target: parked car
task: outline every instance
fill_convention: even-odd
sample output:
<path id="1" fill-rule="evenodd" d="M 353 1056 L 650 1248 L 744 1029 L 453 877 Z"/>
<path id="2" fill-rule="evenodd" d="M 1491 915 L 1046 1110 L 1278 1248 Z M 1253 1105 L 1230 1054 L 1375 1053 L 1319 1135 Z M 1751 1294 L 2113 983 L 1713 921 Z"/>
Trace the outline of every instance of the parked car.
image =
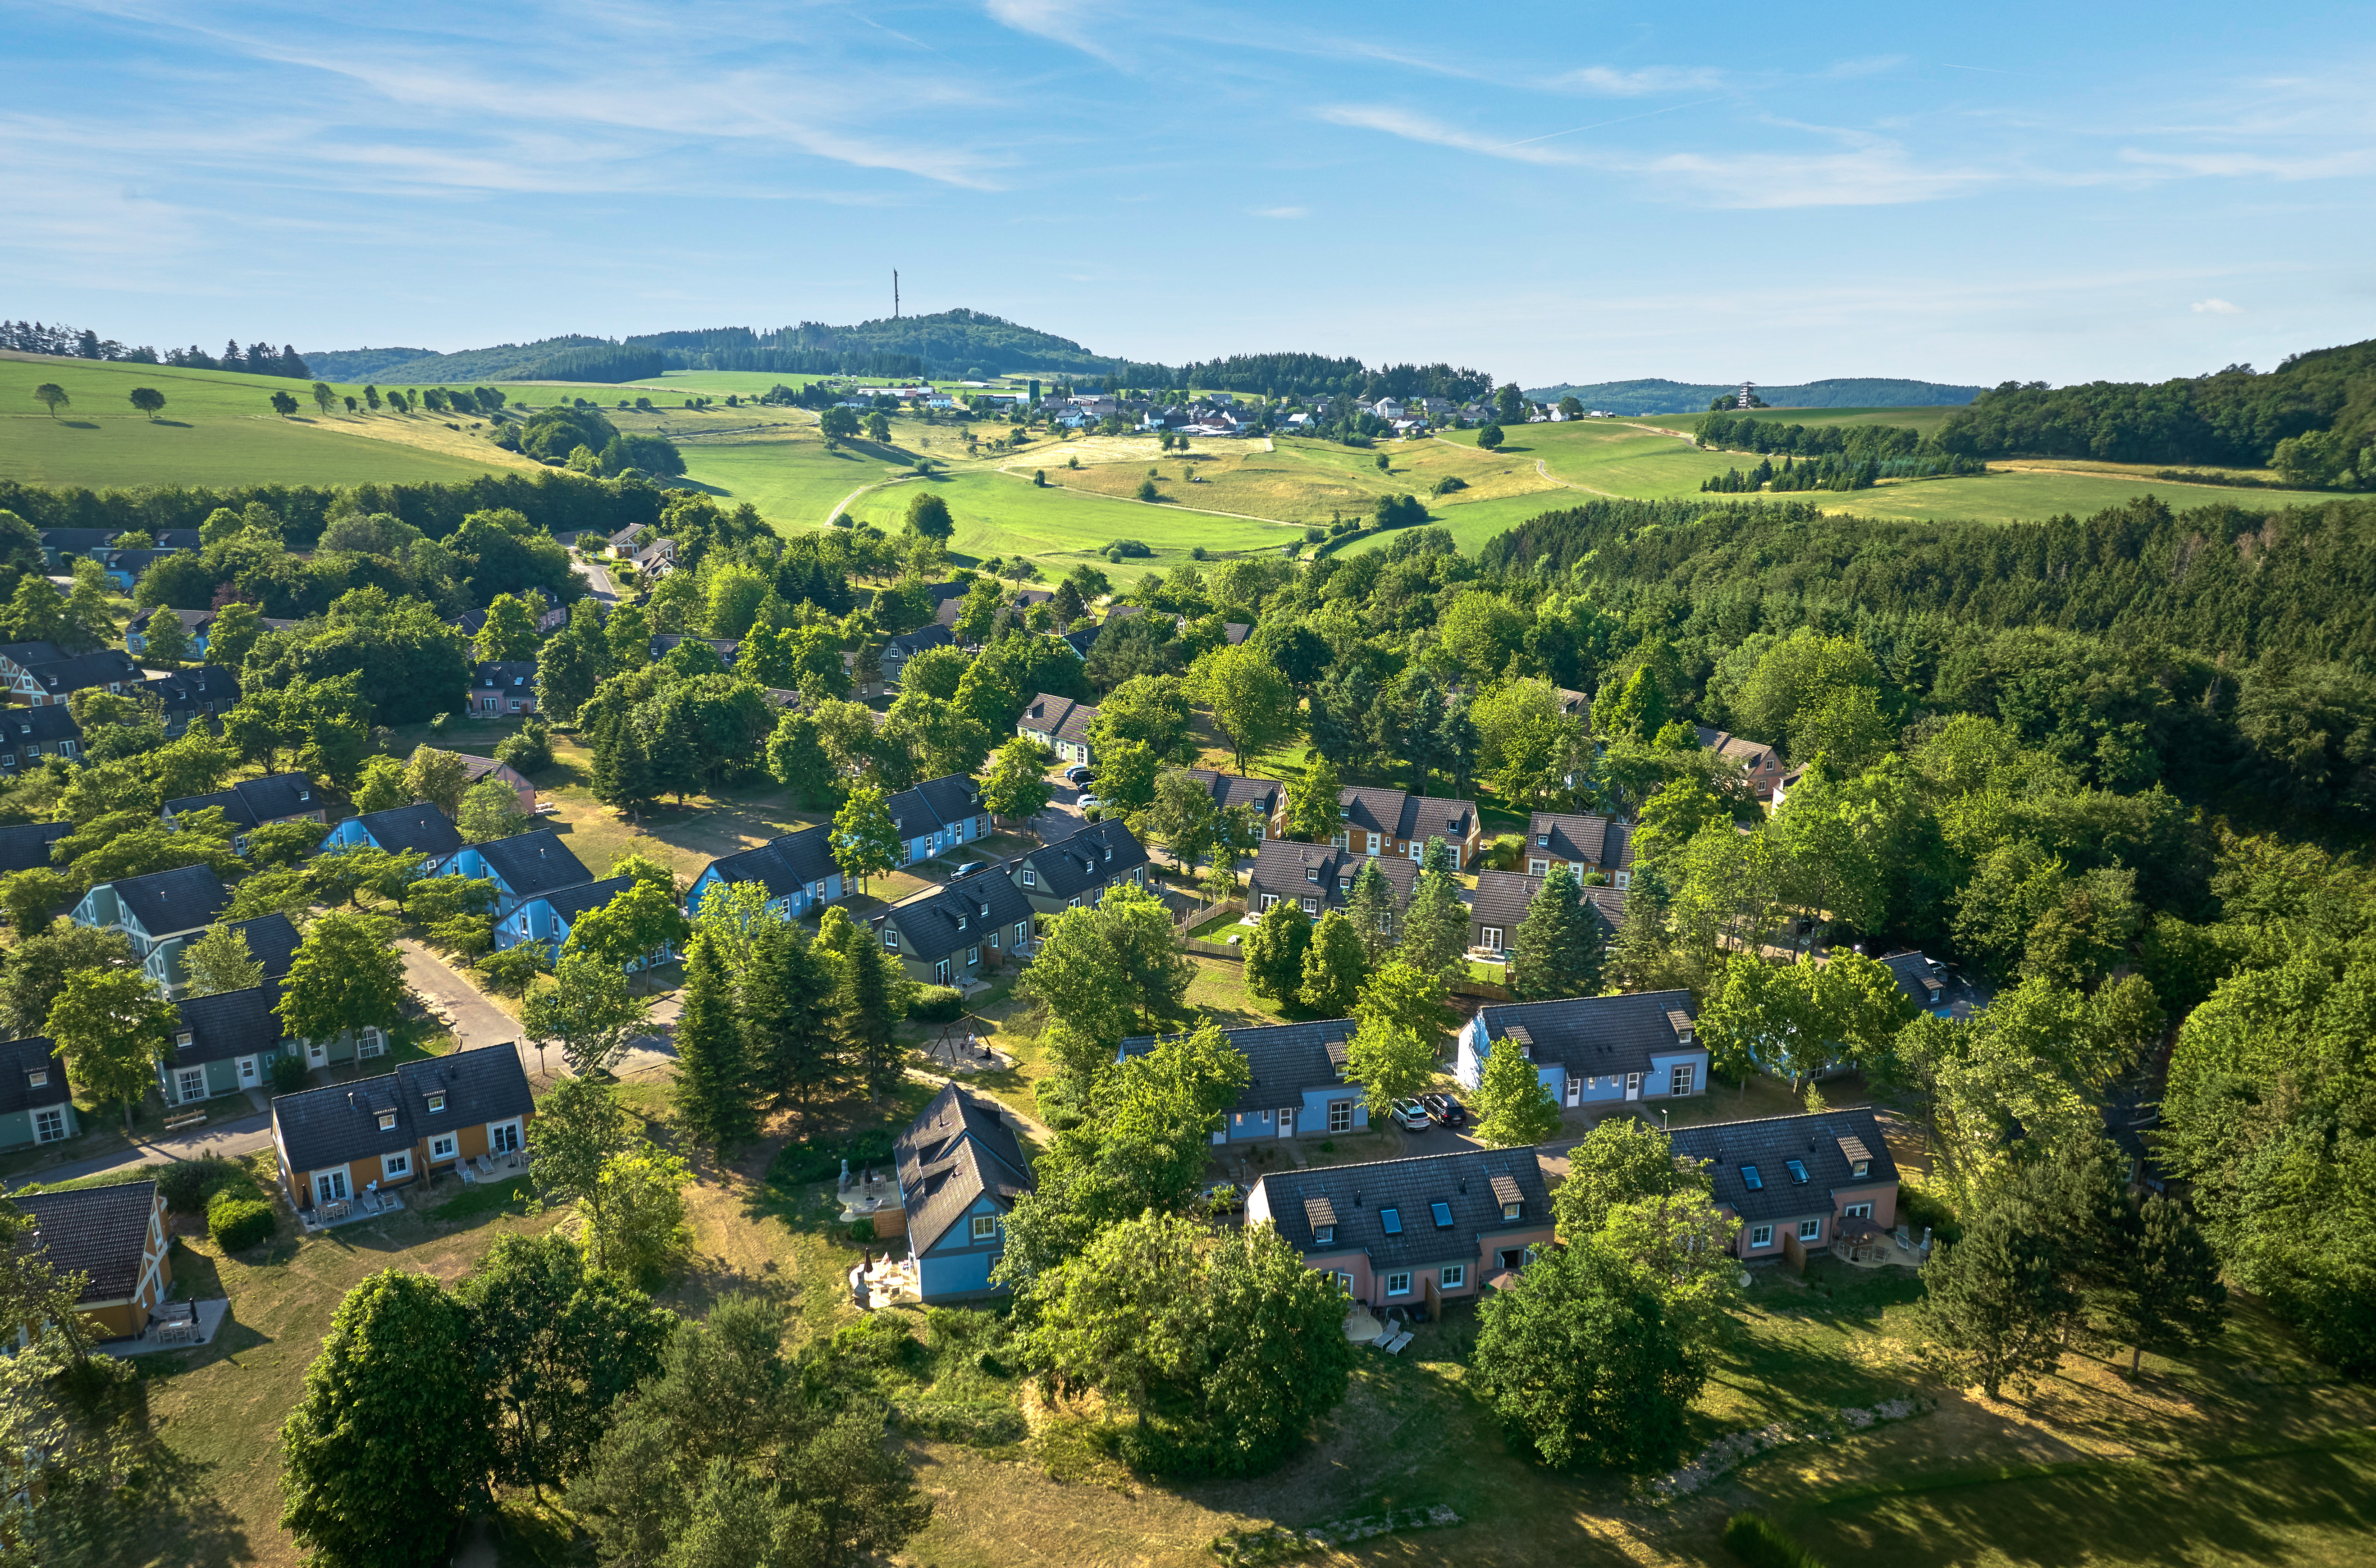
<path id="1" fill-rule="evenodd" d="M 1067 783 L 1076 788 L 1087 787 L 1092 776 L 1090 768 L 1086 766 L 1075 766 L 1066 770 L 1063 777 Z"/>
<path id="2" fill-rule="evenodd" d="M 966 877 L 986 869 L 988 863 L 978 860 L 966 861 L 956 866 L 953 873 L 953 878 Z"/>
<path id="3" fill-rule="evenodd" d="M 1076 802 L 1076 807 L 1084 812 L 1100 807 L 1103 803 L 1099 798 L 1091 794 L 1083 794 Z"/>
<path id="4" fill-rule="evenodd" d="M 1433 1124 L 1428 1111 L 1418 1099 L 1405 1099 L 1393 1102 L 1392 1114 L 1396 1123 L 1407 1130 L 1415 1132 L 1426 1130 Z"/>
<path id="5" fill-rule="evenodd" d="M 1436 1123 L 1448 1127 L 1458 1127 L 1466 1124 L 1468 1118 L 1465 1108 L 1449 1094 L 1435 1093 L 1421 1096 L 1420 1102 Z"/>

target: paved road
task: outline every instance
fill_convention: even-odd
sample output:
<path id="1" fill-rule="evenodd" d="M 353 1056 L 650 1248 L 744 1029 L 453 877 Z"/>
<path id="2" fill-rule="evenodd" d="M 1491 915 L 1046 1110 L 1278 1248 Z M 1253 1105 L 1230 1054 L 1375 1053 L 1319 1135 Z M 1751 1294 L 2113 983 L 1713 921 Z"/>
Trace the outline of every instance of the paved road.
<path id="1" fill-rule="evenodd" d="M 45 1169 L 17 1178 L 11 1185 L 20 1186 L 29 1182 L 53 1182 L 115 1170 L 163 1164 L 211 1155 L 225 1158 L 245 1155 L 271 1146 L 269 1112 L 253 1111 L 235 1120 L 218 1122 L 188 1133 L 142 1140 L 112 1154 Z"/>
<path id="2" fill-rule="evenodd" d="M 580 560 L 573 560 L 572 566 L 575 572 L 588 580 L 591 598 L 607 604 L 615 604 L 617 598 L 616 587 L 603 565 Z"/>

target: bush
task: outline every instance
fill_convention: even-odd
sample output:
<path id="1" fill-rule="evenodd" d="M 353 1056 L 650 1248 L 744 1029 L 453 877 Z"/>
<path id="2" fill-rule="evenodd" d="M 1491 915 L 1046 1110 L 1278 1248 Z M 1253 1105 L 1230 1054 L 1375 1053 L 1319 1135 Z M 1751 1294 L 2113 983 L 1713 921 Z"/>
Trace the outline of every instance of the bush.
<path id="1" fill-rule="evenodd" d="M 1467 489 L 1467 481 L 1459 477 L 1447 475 L 1438 481 L 1432 490 L 1433 494 L 1442 495 Z"/>
<path id="2" fill-rule="evenodd" d="M 890 1129 L 876 1127 L 847 1139 L 803 1140 L 785 1146 L 770 1166 L 767 1181 L 779 1184 L 799 1184 L 838 1179 L 843 1159 L 848 1159 L 854 1179 L 865 1166 L 885 1166 L 891 1161 L 895 1134 Z"/>
<path id="3" fill-rule="evenodd" d="M 495 749 L 495 758 L 525 775 L 541 771 L 552 765 L 550 727 L 540 718 L 530 718 L 514 734 L 505 738 Z"/>
<path id="4" fill-rule="evenodd" d="M 1933 1241 L 1953 1244 L 1962 1240 L 1964 1232 L 1959 1220 L 1942 1193 L 1910 1180 L 1902 1182 L 1896 1213 L 1899 1223 L 1906 1225 L 1918 1243 L 1923 1228 L 1931 1229 Z"/>
<path id="5" fill-rule="evenodd" d="M 950 986 L 926 985 L 919 988 L 909 1014 L 910 1020 L 931 1023 L 947 1023 L 956 1020 L 964 1012 L 961 993 Z"/>
<path id="6" fill-rule="evenodd" d="M 217 1194 L 207 1208 L 209 1235 L 226 1253 L 244 1250 L 270 1238 L 276 1226 L 271 1205 L 258 1199 L 242 1197 L 227 1191 Z"/>
<path id="7" fill-rule="evenodd" d="M 1309 543 L 1318 543 L 1324 541 L 1327 537 L 1326 528 L 1315 525 L 1305 528 L 1303 534 L 1304 540 Z"/>
<path id="8" fill-rule="evenodd" d="M 878 1370 L 909 1366 L 921 1358 L 923 1348 L 909 1332 L 904 1319 L 888 1313 L 876 1313 L 837 1330 L 831 1343 L 835 1355 L 857 1365 Z"/>
<path id="9" fill-rule="evenodd" d="M 205 1209 L 207 1197 L 218 1184 L 220 1170 L 229 1163 L 216 1157 L 205 1157 L 198 1159 L 176 1161 L 162 1168 L 155 1178 L 171 1211 L 181 1213 L 197 1213 Z"/>
<path id="10" fill-rule="evenodd" d="M 297 1092 L 304 1087 L 307 1070 L 303 1058 L 295 1052 L 283 1052 L 274 1059 L 270 1070 L 272 1086 L 276 1094 L 290 1094 Z"/>
<path id="11" fill-rule="evenodd" d="M 1112 556 L 1137 558 L 1152 557 L 1154 551 L 1142 541 L 1129 539 L 1116 539 L 1104 547 L 1100 552 Z"/>
<path id="12" fill-rule="evenodd" d="M 1190 553 L 1192 561 L 1204 562 L 1209 558 L 1207 550 L 1203 545 L 1196 545 L 1192 547 Z"/>
<path id="13" fill-rule="evenodd" d="M 1731 1554 L 1752 1568 L 1824 1568 L 1818 1559 L 1762 1515 L 1743 1513 L 1730 1517 L 1722 1535 L 1723 1544 Z"/>

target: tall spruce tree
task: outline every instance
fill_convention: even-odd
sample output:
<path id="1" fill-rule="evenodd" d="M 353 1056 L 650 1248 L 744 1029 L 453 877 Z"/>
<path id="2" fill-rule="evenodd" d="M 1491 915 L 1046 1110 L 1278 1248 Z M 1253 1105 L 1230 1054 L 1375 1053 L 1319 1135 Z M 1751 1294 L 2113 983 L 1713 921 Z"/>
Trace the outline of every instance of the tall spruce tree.
<path id="1" fill-rule="evenodd" d="M 2159 1194 L 2150 1194 L 2124 1215 L 2114 1229 L 2110 1289 L 2092 1304 L 2099 1330 L 2132 1346 L 2131 1375 L 2137 1373 L 2146 1349 L 2165 1356 L 2205 1346 L 2226 1330 L 2227 1289 L 2220 1280 L 2218 1258 L 2182 1206 Z"/>
<path id="2" fill-rule="evenodd" d="M 1521 1001 L 1591 995 L 1600 989 L 1604 952 L 1600 925 L 1595 914 L 1584 905 L 1574 871 L 1564 864 L 1552 867 L 1531 900 L 1518 929 L 1510 964 L 1513 989 Z"/>
<path id="3" fill-rule="evenodd" d="M 1959 1242 L 1942 1243 L 1920 1271 L 1926 1295 L 1918 1309 L 1918 1323 L 1927 1336 L 1926 1355 L 1933 1364 L 1964 1386 L 1978 1383 L 1993 1400 L 2008 1382 L 2025 1395 L 2057 1366 L 2080 1311 L 2080 1297 L 2062 1277 L 2062 1255 L 2056 1238 L 2025 1223 L 2009 1205 L 1996 1204 L 1979 1213 Z"/>
<path id="4" fill-rule="evenodd" d="M 804 1109 L 814 1096 L 835 1083 L 842 1068 L 829 1024 L 838 978 L 829 957 L 816 953 L 803 932 L 790 921 L 774 921 L 761 929 L 742 986 L 746 1060 L 754 1090 L 772 1096 L 777 1102 Z"/>
<path id="5" fill-rule="evenodd" d="M 1366 968 L 1373 971 L 1385 961 L 1396 942 L 1392 885 L 1372 861 L 1366 861 L 1356 875 L 1348 903 L 1348 912 L 1361 944 Z"/>
<path id="6" fill-rule="evenodd" d="M 873 941 L 858 941 L 845 956 L 846 973 L 840 994 L 842 1035 L 852 1063 L 873 1102 L 877 1100 L 898 1083 L 904 1053 L 895 1039 L 895 1027 L 900 1013 L 897 990 L 901 976 L 895 960 Z"/>
<path id="7" fill-rule="evenodd" d="M 1349 917 L 1342 909 L 1326 910 L 1315 926 L 1301 968 L 1301 996 L 1305 1005 L 1330 1018 L 1349 1016 L 1359 998 L 1369 970 L 1361 943 Z"/>
<path id="8" fill-rule="evenodd" d="M 1467 977 L 1467 951 L 1468 944 L 1468 909 L 1460 901 L 1458 885 L 1452 876 L 1443 872 L 1422 872 L 1404 920 L 1401 949 L 1405 959 L 1443 981 Z"/>
<path id="9" fill-rule="evenodd" d="M 679 1119 L 695 1138 L 712 1146 L 722 1158 L 739 1143 L 755 1135 L 758 1123 L 754 1101 L 749 1087 L 742 1024 L 734 1004 L 732 981 L 707 932 L 695 936 L 687 963 L 683 1011 L 675 1030 L 675 1044 L 680 1064 L 671 1099 Z"/>
<path id="10" fill-rule="evenodd" d="M 637 729 L 624 713 L 606 713 L 592 733 L 592 788 L 597 799 L 618 812 L 633 814 L 655 800 L 652 770 Z"/>

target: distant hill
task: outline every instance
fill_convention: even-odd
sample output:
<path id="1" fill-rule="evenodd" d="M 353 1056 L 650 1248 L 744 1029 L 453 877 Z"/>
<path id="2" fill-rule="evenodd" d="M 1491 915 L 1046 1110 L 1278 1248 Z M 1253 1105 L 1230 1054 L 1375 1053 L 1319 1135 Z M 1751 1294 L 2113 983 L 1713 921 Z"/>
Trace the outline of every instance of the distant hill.
<path id="1" fill-rule="evenodd" d="M 1970 404 L 1985 388 L 1892 378 L 1828 378 L 1799 386 L 1758 386 L 1757 394 L 1771 407 L 1831 408 L 1918 407 Z M 1623 414 L 1665 414 L 1705 411 L 1715 397 L 1737 394 L 1740 385 L 1688 384 L 1654 378 L 1582 385 L 1565 384 L 1527 391 L 1528 398 L 1550 403 L 1571 395 L 1589 408 Z"/>
<path id="2" fill-rule="evenodd" d="M 568 335 L 525 344 L 510 344 L 440 355 L 429 350 L 334 350 L 305 356 L 317 374 L 343 380 L 376 380 L 419 384 L 448 384 L 536 378 L 532 373 L 561 351 L 581 349 L 612 349 L 618 346 L 612 339 L 579 335 Z M 367 355 L 374 361 L 367 371 L 351 368 L 352 362 Z"/>
<path id="3" fill-rule="evenodd" d="M 414 348 L 362 349 L 322 352 L 303 356 L 318 377 L 341 383 L 369 383 L 382 378 L 389 369 L 421 360 L 437 357 L 434 350 Z"/>

